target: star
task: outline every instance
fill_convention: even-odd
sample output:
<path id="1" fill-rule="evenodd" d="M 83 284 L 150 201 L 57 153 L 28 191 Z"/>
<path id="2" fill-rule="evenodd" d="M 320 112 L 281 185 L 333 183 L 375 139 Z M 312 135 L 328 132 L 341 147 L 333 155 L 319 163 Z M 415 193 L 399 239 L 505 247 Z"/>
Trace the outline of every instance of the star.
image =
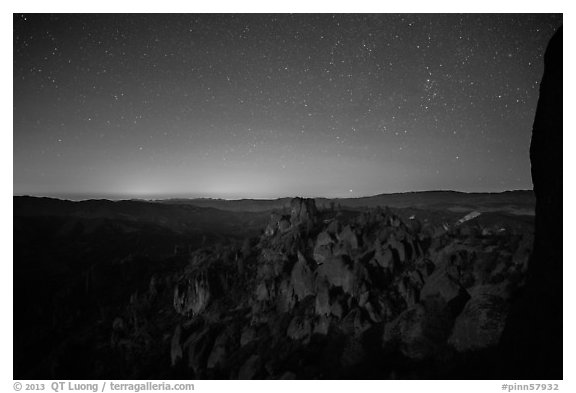
<path id="1" fill-rule="evenodd" d="M 364 14 L 224 15 L 73 15 L 14 14 L 14 95 L 14 193 L 40 194 L 50 192 L 39 172 L 52 173 L 55 187 L 68 192 L 78 186 L 95 193 L 115 185 L 125 193 L 142 188 L 140 170 L 156 159 L 145 188 L 161 190 L 165 194 L 204 195 L 209 184 L 226 184 L 226 197 L 279 197 L 298 194 L 334 197 L 410 191 L 424 187 L 472 191 L 501 191 L 510 187 L 531 189 L 530 172 L 526 160 L 547 41 L 562 22 L 562 14 L 434 14 L 424 15 Z M 483 179 L 477 186 L 464 181 L 470 173 Z M 417 174 L 424 172 L 437 174 L 432 181 Z M 357 183 L 347 191 L 341 186 L 352 179 Z M 57 161 L 51 147 L 57 146 L 61 156 Z"/>

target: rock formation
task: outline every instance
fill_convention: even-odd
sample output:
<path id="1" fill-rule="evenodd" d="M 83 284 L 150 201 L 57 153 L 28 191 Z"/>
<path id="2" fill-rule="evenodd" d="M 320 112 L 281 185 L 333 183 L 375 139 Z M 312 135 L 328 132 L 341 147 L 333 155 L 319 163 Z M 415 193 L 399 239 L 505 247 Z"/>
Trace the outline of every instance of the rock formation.
<path id="1" fill-rule="evenodd" d="M 389 210 L 378 209 L 352 215 L 346 220 L 333 211 L 318 212 L 313 200 L 297 198 L 292 201 L 289 215 L 273 214 L 265 231 L 250 247 L 239 246 L 243 251 L 221 246 L 194 252 L 190 264 L 174 280 L 173 310 L 178 317 L 167 342 L 171 348 L 165 364 L 184 378 L 304 378 L 385 377 L 396 372 L 393 359 L 403 359 L 399 364 L 435 361 L 442 357 L 455 364 L 472 353 L 496 348 L 509 310 L 510 289 L 521 286 L 523 278 L 521 266 L 526 265 L 527 253 L 516 250 L 527 245 L 521 238 L 528 235 L 514 232 L 494 233 L 471 238 L 461 230 L 471 223 L 463 223 L 455 229 L 432 235 L 433 229 L 427 224 L 414 225 L 414 217 L 407 223 Z M 138 327 L 138 332 L 127 327 L 124 334 L 134 340 L 146 333 L 146 327 Z M 383 364 L 385 369 L 368 374 L 369 364 Z"/>
<path id="2" fill-rule="evenodd" d="M 563 164 L 562 159 L 563 143 L 563 43 L 561 27 L 551 39 L 545 54 L 544 73 L 540 87 L 540 93 L 533 127 L 530 154 L 533 183 L 536 201 L 534 249 L 529 261 L 527 283 L 523 294 L 515 303 L 506 327 L 502 345 L 505 362 L 502 373 L 522 379 L 562 379 L 562 351 L 563 275 L 562 238 Z"/>

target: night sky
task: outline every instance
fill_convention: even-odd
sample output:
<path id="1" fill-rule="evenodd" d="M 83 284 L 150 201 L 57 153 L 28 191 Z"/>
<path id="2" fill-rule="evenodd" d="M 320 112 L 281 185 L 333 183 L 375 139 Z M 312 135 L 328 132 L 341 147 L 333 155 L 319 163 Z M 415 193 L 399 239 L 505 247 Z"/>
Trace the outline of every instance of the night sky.
<path id="1" fill-rule="evenodd" d="M 165 198 L 174 197 L 267 198 L 298 195 L 307 196 L 346 197 L 421 190 L 496 191 L 532 188 L 528 150 L 547 42 L 562 22 L 562 15 L 440 15 L 389 14 L 199 15 L 15 15 L 14 20 L 14 193 L 69 198 Z"/>

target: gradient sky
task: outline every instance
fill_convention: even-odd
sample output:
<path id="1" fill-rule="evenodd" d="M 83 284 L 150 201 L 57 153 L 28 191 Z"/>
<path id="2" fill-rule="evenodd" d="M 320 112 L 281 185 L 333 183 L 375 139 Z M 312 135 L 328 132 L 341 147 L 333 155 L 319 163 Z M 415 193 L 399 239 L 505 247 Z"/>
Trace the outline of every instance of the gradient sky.
<path id="1" fill-rule="evenodd" d="M 14 193 L 72 198 L 160 198 L 177 197 L 266 198 L 297 195 L 304 196 L 346 197 L 421 190 L 497 191 L 532 188 L 528 150 L 546 44 L 562 20 L 562 15 L 441 15 L 387 14 L 249 15 L 14 15 Z"/>

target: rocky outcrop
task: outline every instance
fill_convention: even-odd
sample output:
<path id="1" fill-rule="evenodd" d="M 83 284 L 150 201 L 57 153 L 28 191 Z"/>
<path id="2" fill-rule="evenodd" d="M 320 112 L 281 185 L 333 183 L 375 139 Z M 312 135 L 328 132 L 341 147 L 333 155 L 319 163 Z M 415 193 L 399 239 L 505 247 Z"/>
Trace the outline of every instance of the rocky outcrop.
<path id="1" fill-rule="evenodd" d="M 189 314 L 196 315 L 203 311 L 211 299 L 210 286 L 206 273 L 201 273 L 190 278 L 182 280 L 175 288 L 174 293 L 174 307 L 177 312 L 185 315 Z"/>
<path id="2" fill-rule="evenodd" d="M 290 214 L 273 214 L 264 233 L 247 247 L 223 246 L 200 250 L 192 254 L 189 265 L 173 279 L 173 308 L 177 319 L 166 341 L 171 347 L 168 363 L 182 377 L 206 378 L 321 378 L 349 376 L 364 377 L 374 359 L 382 360 L 382 375 L 392 375 L 391 358 L 408 365 L 435 361 L 441 356 L 457 364 L 460 356 L 494 348 L 502 333 L 512 291 L 523 283 L 521 266 L 525 263 L 527 243 L 521 235 L 513 232 L 487 234 L 470 238 L 458 229 L 434 235 L 433 224 L 414 224 L 414 217 L 408 224 L 388 209 L 377 209 L 366 212 L 350 212 L 343 218 L 341 212 L 317 211 L 312 200 L 298 199 L 292 202 Z M 148 290 L 153 296 L 142 296 L 149 302 L 160 301 L 159 284 Z M 130 327 L 124 327 L 122 335 L 130 335 Z"/>
<path id="3" fill-rule="evenodd" d="M 290 204 L 290 221 L 293 226 L 302 225 L 300 224 L 312 225 L 316 222 L 318 214 L 314 200 L 315 199 L 297 198 L 293 198 Z"/>
<path id="4" fill-rule="evenodd" d="M 273 236 L 278 232 L 282 233 L 286 232 L 290 229 L 291 225 L 290 216 L 281 215 L 276 213 L 272 213 L 270 217 L 270 221 L 265 230 L 265 236 Z"/>
<path id="5" fill-rule="evenodd" d="M 301 301 L 306 297 L 312 295 L 314 292 L 314 276 L 311 268 L 302 253 L 298 252 L 298 259 L 293 268 L 291 274 L 291 284 L 295 295 L 297 299 Z"/>
<path id="6" fill-rule="evenodd" d="M 285 233 L 293 229 L 295 230 L 299 227 L 308 228 L 308 229 L 312 228 L 317 221 L 318 217 L 318 211 L 313 199 L 295 198 L 290 201 L 290 208 L 289 215 L 287 215 L 276 213 L 271 214 L 269 222 L 264 232 L 265 236 L 271 237 L 279 233 Z"/>

